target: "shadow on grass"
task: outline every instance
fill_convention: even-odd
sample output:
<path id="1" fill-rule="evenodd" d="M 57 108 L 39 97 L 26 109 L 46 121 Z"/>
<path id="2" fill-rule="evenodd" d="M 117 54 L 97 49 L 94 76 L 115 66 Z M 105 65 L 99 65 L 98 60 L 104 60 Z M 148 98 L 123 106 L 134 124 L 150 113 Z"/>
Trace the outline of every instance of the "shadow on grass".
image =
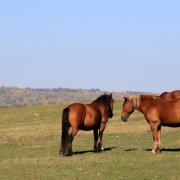
<path id="1" fill-rule="evenodd" d="M 163 148 L 162 147 L 161 152 L 180 152 L 180 148 Z M 151 151 L 153 149 L 142 149 L 146 151 Z"/>
<path id="2" fill-rule="evenodd" d="M 144 149 L 136 148 L 129 148 L 131 149 L 127 149 L 123 150 L 128 152 L 131 151 L 142 151 Z"/>
<path id="3" fill-rule="evenodd" d="M 161 152 L 180 152 L 180 148 L 163 148 L 162 147 Z M 131 148 L 129 149 L 123 150 L 128 152 L 131 151 L 143 151 L 141 150 L 146 151 L 152 151 L 152 149 L 145 149 L 135 148 Z"/>
<path id="4" fill-rule="evenodd" d="M 84 151 L 77 151 L 73 153 L 74 155 L 81 154 L 90 153 L 94 153 L 94 150 L 88 150 Z M 112 151 L 110 150 L 114 149 L 118 147 L 110 147 L 108 148 L 104 148 L 104 150 L 100 152 Z"/>
<path id="5" fill-rule="evenodd" d="M 161 149 L 162 153 L 163 151 L 168 152 L 180 152 L 180 148 L 165 148 Z"/>

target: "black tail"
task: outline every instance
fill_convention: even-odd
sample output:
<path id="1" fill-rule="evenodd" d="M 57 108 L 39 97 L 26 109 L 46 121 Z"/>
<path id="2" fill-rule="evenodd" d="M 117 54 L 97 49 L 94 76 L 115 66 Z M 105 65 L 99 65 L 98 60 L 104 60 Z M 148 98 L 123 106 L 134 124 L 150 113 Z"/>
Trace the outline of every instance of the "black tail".
<path id="1" fill-rule="evenodd" d="M 61 143 L 61 147 L 59 153 L 60 151 L 60 155 L 65 156 L 67 156 L 69 153 L 69 142 L 70 138 L 69 133 L 70 124 L 68 119 L 69 117 L 69 108 L 65 108 L 63 111 L 62 118 L 62 128 Z"/>

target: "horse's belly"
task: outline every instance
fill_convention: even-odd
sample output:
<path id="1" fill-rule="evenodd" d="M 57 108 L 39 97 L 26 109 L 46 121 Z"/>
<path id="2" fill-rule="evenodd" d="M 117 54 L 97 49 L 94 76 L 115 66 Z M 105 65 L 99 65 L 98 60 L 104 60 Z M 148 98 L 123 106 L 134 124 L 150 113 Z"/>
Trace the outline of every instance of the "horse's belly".
<path id="1" fill-rule="evenodd" d="M 84 124 L 78 129 L 88 131 L 95 129 L 99 129 L 99 125 L 95 124 L 97 125 Z"/>
<path id="2" fill-rule="evenodd" d="M 180 127 L 180 123 L 162 123 L 162 126 L 175 127 Z"/>
<path id="3" fill-rule="evenodd" d="M 180 116 L 167 116 L 163 118 L 162 117 L 161 122 L 162 126 L 175 127 L 180 127 Z"/>
<path id="4" fill-rule="evenodd" d="M 95 128 L 91 127 L 82 126 L 81 128 L 80 126 L 80 130 L 89 131 L 93 130 Z"/>
<path id="5" fill-rule="evenodd" d="M 83 130 L 92 130 L 100 127 L 100 122 L 101 122 L 100 120 L 101 118 L 98 113 L 88 113 L 87 111 L 86 116 L 84 120 L 83 124 L 81 128 Z"/>

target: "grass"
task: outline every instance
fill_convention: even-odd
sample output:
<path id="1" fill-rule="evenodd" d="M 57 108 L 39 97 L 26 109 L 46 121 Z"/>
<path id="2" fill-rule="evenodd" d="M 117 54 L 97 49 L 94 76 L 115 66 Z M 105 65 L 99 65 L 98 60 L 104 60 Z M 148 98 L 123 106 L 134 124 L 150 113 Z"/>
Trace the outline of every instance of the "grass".
<path id="1" fill-rule="evenodd" d="M 60 144 L 61 111 L 67 105 L 52 105 L 17 108 L 4 108 L 0 109 L 0 179 L 4 180 L 9 179 L 15 179 L 19 180 L 30 179 L 61 179 L 66 180 L 101 179 L 106 180 L 113 179 L 135 179 L 139 180 L 148 179 L 166 179 L 174 180 L 180 178 L 180 171 L 179 167 L 180 161 L 180 132 L 178 128 L 162 128 L 162 153 L 158 154 L 151 154 L 152 142 L 152 135 L 147 123 L 144 118 L 140 113 L 136 112 L 131 116 L 128 123 L 121 122 L 120 117 L 122 103 L 118 101 L 114 108 L 114 117 L 110 119 L 105 130 L 103 140 L 103 144 L 105 151 L 98 154 L 92 153 L 93 141 L 93 132 L 79 131 L 73 142 L 73 149 L 76 154 L 71 157 L 60 157 L 58 153 Z"/>

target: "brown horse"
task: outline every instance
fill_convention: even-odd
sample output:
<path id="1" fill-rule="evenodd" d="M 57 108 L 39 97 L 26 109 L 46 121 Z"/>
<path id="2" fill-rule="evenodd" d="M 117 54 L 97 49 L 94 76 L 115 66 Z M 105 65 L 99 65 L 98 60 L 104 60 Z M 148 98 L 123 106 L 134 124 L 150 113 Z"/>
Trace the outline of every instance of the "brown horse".
<path id="1" fill-rule="evenodd" d="M 174 90 L 176 91 L 169 92 L 165 92 L 160 95 L 161 99 L 165 101 L 166 101 L 174 99 L 180 98 L 180 90 Z"/>
<path id="2" fill-rule="evenodd" d="M 109 118 L 112 118 L 113 114 L 113 105 L 114 101 L 112 97 L 112 94 L 108 95 L 109 94 L 104 94 L 99 97 L 94 101 L 90 104 L 86 104 L 76 103 L 70 105 L 66 108 L 63 110 L 62 119 L 62 131 L 61 140 L 60 155 L 65 156 L 69 156 L 73 154 L 72 147 L 72 142 L 74 137 L 80 129 L 81 130 L 86 130 L 84 131 L 93 130 L 94 132 L 94 152 L 99 152 L 103 149 L 102 146 L 102 141 L 103 131 L 104 131 Z M 71 126 L 71 131 L 70 129 Z"/>
<path id="3" fill-rule="evenodd" d="M 139 111 L 144 114 L 145 118 L 149 124 L 153 135 L 154 145 L 154 146 L 151 152 L 154 153 L 159 153 L 160 151 L 160 136 L 161 126 L 178 127 L 180 127 L 180 99 L 176 99 L 169 101 L 163 101 L 160 97 L 156 96 L 148 95 L 140 95 L 138 96 L 133 96 L 125 97 L 124 100 L 122 112 L 121 117 L 122 120 L 126 122 L 129 117 L 134 111 L 135 109 Z"/>

